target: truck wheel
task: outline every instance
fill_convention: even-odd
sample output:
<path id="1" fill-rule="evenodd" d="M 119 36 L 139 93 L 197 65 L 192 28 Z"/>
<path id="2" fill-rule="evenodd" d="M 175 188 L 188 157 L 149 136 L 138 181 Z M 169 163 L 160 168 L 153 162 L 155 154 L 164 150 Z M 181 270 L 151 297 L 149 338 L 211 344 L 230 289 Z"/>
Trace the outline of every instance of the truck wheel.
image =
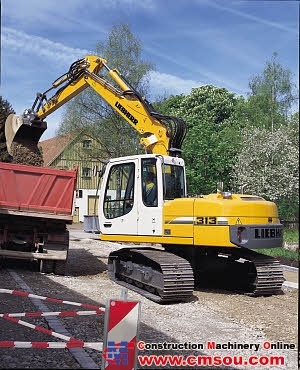
<path id="1" fill-rule="evenodd" d="M 54 272 L 55 274 L 60 275 L 65 275 L 66 271 L 67 263 L 66 261 L 55 261 Z"/>
<path id="2" fill-rule="evenodd" d="M 40 272 L 45 273 L 52 273 L 54 269 L 54 261 L 52 260 L 40 260 L 40 264 L 39 268 Z"/>

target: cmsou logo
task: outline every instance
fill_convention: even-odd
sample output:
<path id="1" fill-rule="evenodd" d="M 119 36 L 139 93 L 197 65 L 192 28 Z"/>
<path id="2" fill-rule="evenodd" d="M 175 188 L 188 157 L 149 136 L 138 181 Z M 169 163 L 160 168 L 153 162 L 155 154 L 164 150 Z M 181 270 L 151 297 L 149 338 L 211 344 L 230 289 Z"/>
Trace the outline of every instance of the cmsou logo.
<path id="1" fill-rule="evenodd" d="M 108 341 L 107 346 L 103 351 L 102 357 L 110 364 L 119 365 L 128 365 L 129 358 L 129 354 L 130 348 L 134 350 L 135 346 L 134 342 L 121 341 L 120 343 L 116 343 L 113 341 Z"/>

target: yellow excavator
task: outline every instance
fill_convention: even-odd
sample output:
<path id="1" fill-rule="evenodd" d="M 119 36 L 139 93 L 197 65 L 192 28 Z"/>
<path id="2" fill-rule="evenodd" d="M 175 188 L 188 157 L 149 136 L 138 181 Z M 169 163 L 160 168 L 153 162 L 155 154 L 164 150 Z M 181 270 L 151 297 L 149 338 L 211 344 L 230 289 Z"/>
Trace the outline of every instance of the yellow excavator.
<path id="1" fill-rule="evenodd" d="M 284 278 L 279 261 L 271 257 L 257 253 L 253 249 L 281 247 L 283 240 L 283 227 L 279 220 L 276 205 L 256 195 L 234 194 L 220 190 L 213 194 L 191 197 L 187 196 L 187 190 L 184 161 L 181 156 L 181 148 L 187 129 L 185 122 L 178 118 L 159 114 L 148 101 L 136 91 L 118 70 L 109 68 L 105 59 L 95 56 L 86 56 L 72 64 L 68 72 L 53 83 L 51 88 L 44 93 L 38 95 L 32 109 L 25 110 L 22 116 L 10 115 L 6 122 L 6 133 L 7 147 L 10 152 L 13 143 L 20 138 L 37 143 L 47 126 L 44 120 L 47 116 L 85 89 L 90 86 L 133 127 L 141 134 L 140 143 L 146 154 L 110 159 L 105 170 L 100 191 L 99 210 L 100 239 L 104 241 L 127 242 L 126 247 L 110 253 L 108 264 L 109 275 L 112 280 L 159 303 L 183 301 L 191 298 L 195 284 L 236 290 L 252 296 L 280 294 Z M 56 89 L 55 94 L 47 100 L 46 94 L 52 89 Z M 111 79 L 102 77 L 105 71 Z"/>

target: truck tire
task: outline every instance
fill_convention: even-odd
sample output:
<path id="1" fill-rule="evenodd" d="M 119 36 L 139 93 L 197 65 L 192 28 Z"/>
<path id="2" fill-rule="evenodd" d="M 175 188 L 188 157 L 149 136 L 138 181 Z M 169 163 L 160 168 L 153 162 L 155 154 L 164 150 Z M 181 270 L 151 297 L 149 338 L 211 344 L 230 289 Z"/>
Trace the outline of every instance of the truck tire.
<path id="1" fill-rule="evenodd" d="M 43 273 L 52 273 L 54 270 L 54 261 L 52 260 L 40 260 L 39 267 L 40 272 Z"/>
<path id="2" fill-rule="evenodd" d="M 54 272 L 54 273 L 58 275 L 63 275 L 63 277 L 66 273 L 67 261 L 55 261 Z"/>

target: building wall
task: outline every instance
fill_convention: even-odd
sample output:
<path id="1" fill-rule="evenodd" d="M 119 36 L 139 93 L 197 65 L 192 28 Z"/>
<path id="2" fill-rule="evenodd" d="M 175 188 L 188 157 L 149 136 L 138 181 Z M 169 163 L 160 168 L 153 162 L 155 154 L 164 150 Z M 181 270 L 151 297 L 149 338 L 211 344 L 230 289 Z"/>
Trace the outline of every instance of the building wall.
<path id="1" fill-rule="evenodd" d="M 77 194 L 78 196 L 79 192 L 81 197 L 76 196 L 75 205 L 75 207 L 79 207 L 79 222 L 84 222 L 84 217 L 85 215 L 89 215 L 88 204 L 89 195 L 94 197 L 96 194 L 96 189 L 77 189 Z M 98 209 L 96 209 L 96 214 L 98 214 Z"/>
<path id="2" fill-rule="evenodd" d="M 75 166 L 78 166 L 77 187 L 79 189 L 96 189 L 98 181 L 98 176 L 93 176 L 93 168 L 96 164 L 100 170 L 102 165 L 99 161 L 89 158 L 88 153 L 89 149 L 84 147 L 84 143 L 88 141 L 93 141 L 83 136 L 75 139 L 73 143 L 68 146 L 52 163 L 51 161 L 51 167 L 54 167 L 64 169 L 71 169 Z"/>
<path id="3" fill-rule="evenodd" d="M 77 197 L 76 195 L 75 206 L 79 208 L 79 222 L 84 222 L 84 216 L 88 214 L 88 196 L 95 196 L 98 184 L 99 174 L 97 176 L 93 176 L 93 167 L 96 165 L 100 171 L 103 163 L 89 158 L 88 153 L 89 148 L 87 145 L 87 141 L 91 141 L 90 139 L 84 136 L 80 136 L 70 143 L 62 153 L 55 159 L 51 162 L 50 166 L 53 167 L 63 169 L 71 169 L 78 165 L 78 171 L 76 189 Z M 74 221 L 75 223 L 78 217 L 74 217 Z M 59 145 L 59 139 L 58 137 L 57 145 Z"/>

